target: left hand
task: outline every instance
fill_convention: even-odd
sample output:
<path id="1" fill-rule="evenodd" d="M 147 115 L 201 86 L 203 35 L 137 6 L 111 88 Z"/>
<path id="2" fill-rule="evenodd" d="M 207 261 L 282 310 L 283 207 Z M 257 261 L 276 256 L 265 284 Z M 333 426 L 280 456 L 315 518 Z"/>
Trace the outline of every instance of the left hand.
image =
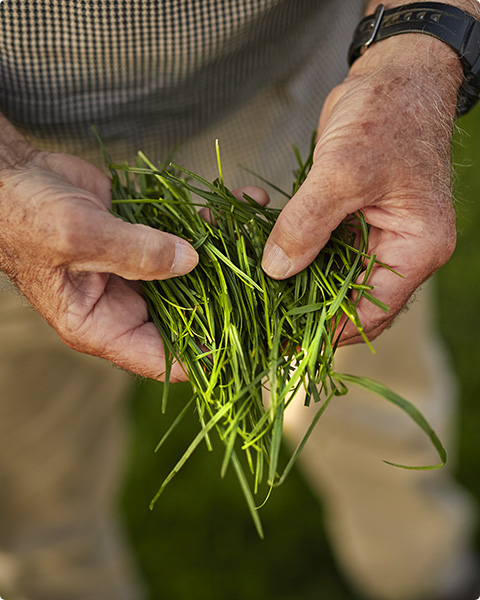
<path id="1" fill-rule="evenodd" d="M 165 371 L 165 354 L 160 334 L 149 318 L 146 302 L 139 292 L 137 280 L 165 279 L 188 272 L 197 264 L 198 255 L 188 242 L 173 235 L 138 224 L 127 223 L 110 214 L 110 180 L 94 166 L 73 155 L 58 153 L 41 152 L 29 147 L 20 139 L 16 146 L 23 149 L 16 161 L 10 160 L 11 165 L 0 169 L 0 267 L 15 283 L 32 305 L 56 331 L 67 345 L 81 352 L 101 357 L 142 376 L 163 379 Z M 179 363 L 173 363 L 170 380 L 186 380 L 187 376 Z"/>
<path id="2" fill-rule="evenodd" d="M 388 39 L 373 46 L 353 64 L 348 78 L 329 94 L 321 114 L 313 167 L 304 184 L 283 210 L 269 238 L 264 253 L 263 268 L 273 278 L 282 279 L 295 274 L 310 264 L 328 240 L 332 232 L 348 214 L 362 211 L 370 227 L 369 252 L 403 276 L 376 265 L 369 281 L 375 288 L 373 294 L 390 307 L 388 314 L 362 298 L 357 311 L 365 331 L 371 340 L 387 327 L 419 286 L 449 259 L 455 246 L 456 236 L 450 184 L 450 147 L 457 92 L 461 79 L 460 63 L 454 52 L 440 41 L 420 34 L 409 34 Z M 362 341 L 353 323 L 349 322 L 342 338 L 343 343 Z"/>

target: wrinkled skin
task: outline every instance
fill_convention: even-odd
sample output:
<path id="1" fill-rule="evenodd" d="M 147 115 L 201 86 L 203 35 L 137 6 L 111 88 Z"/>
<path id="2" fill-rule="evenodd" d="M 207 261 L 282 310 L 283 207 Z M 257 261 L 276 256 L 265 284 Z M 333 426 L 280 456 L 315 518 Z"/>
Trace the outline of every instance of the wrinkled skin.
<path id="1" fill-rule="evenodd" d="M 110 180 L 91 164 L 71 155 L 28 151 L 1 172 L 0 213 L 3 226 L 0 235 L 0 265 L 33 305 L 55 329 L 66 344 L 77 350 L 105 358 L 128 370 L 147 377 L 161 378 L 165 368 L 163 347 L 159 333 L 149 320 L 146 304 L 133 282 L 140 279 L 163 279 L 187 272 L 196 265 L 197 255 L 188 243 L 173 236 L 144 226 L 125 223 L 108 212 L 110 204 Z M 172 380 L 184 380 L 185 376 L 179 365 L 174 365 Z M 179 256 L 178 245 L 187 253 L 182 260 Z"/>
<path id="2" fill-rule="evenodd" d="M 263 264 L 267 274 L 280 279 L 295 274 L 309 264 L 324 245 L 332 232 L 347 215 L 361 210 L 370 226 L 370 253 L 399 273 L 402 277 L 379 266 L 374 268 L 370 281 L 375 287 L 374 294 L 391 308 L 387 314 L 364 299 L 359 302 L 359 316 L 369 338 L 373 339 L 389 325 L 417 288 L 449 259 L 456 244 L 455 218 L 450 189 L 450 147 L 457 91 L 461 76 L 458 59 L 450 49 L 438 40 L 422 35 L 409 34 L 381 42 L 371 47 L 353 66 L 347 79 L 330 93 L 321 114 L 313 167 L 305 183 L 281 213 L 265 249 Z M 360 338 L 353 324 L 349 323 L 343 336 L 343 343 L 358 342 Z"/>
<path id="3" fill-rule="evenodd" d="M 160 334 L 149 318 L 146 302 L 140 292 L 138 280 L 164 279 L 186 273 L 196 266 L 198 256 L 190 244 L 177 237 L 145 226 L 126 223 L 110 214 L 110 181 L 98 168 L 70 154 L 39 152 L 30 147 L 12 130 L 13 151 L 9 151 L 0 171 L 0 219 L 3 224 L 0 234 L 0 267 L 14 282 L 36 309 L 58 333 L 66 344 L 78 351 L 102 357 L 136 374 L 162 380 L 165 372 L 165 354 Z M 251 187 L 237 190 L 238 198 L 246 192 L 264 205 L 269 199 L 263 190 Z M 187 377 L 180 364 L 174 363 L 170 377 L 172 381 L 185 381 Z M 179 256 L 179 247 L 186 255 Z"/>
<path id="4" fill-rule="evenodd" d="M 362 210 L 371 226 L 371 252 L 404 277 L 376 267 L 371 278 L 377 296 L 391 307 L 387 315 L 370 304 L 361 302 L 358 310 L 366 331 L 373 338 L 386 328 L 417 287 L 448 259 L 455 245 L 455 222 L 450 193 L 450 142 L 456 94 L 462 76 L 457 57 L 444 44 L 425 36 L 411 35 L 394 38 L 375 45 L 355 63 L 347 80 L 330 94 L 321 114 L 314 166 L 305 184 L 282 212 L 265 250 L 264 269 L 276 279 L 292 275 L 308 265 L 327 241 L 331 232 L 347 214 Z M 147 308 L 135 281 L 162 279 L 189 272 L 197 263 L 197 254 L 187 242 L 144 226 L 127 224 L 109 214 L 109 179 L 93 166 L 71 155 L 35 151 L 1 116 L 0 129 L 0 269 L 6 272 L 41 315 L 54 327 L 64 342 L 76 350 L 108 359 L 127 370 L 161 380 L 165 367 L 161 337 L 148 317 Z M 180 365 L 173 365 L 172 380 L 187 379 Z M 344 342 L 359 341 L 353 328 L 346 328 Z M 281 268 L 279 247 L 288 258 Z"/>

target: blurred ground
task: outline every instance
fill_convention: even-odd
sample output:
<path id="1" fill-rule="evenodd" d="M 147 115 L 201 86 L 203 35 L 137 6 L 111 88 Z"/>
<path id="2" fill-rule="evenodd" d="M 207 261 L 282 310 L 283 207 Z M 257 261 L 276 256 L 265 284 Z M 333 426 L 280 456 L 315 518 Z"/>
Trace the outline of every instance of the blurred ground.
<path id="1" fill-rule="evenodd" d="M 293 472 L 283 487 L 275 492 L 261 511 L 266 537 L 263 541 L 258 538 L 238 485 L 233 476 L 219 479 L 221 452 L 209 453 L 203 447 L 193 455 L 180 475 L 173 480 L 152 512 L 148 506 L 158 487 L 198 430 L 194 418 L 178 429 L 161 453 L 152 452 L 170 420 L 160 410 L 161 385 L 147 382 L 138 385 L 131 403 L 131 439 L 130 458 L 121 504 L 136 556 L 153 600 L 249 600 L 253 598 L 268 600 L 356 600 L 356 596 L 339 577 L 323 531 L 321 508 L 298 473 Z M 472 114 L 459 122 L 462 131 L 457 135 L 455 144 L 456 186 L 459 239 L 454 257 L 436 276 L 439 327 L 448 345 L 461 388 L 460 437 L 458 478 L 480 500 L 480 401 L 480 312 L 480 195 L 480 106 Z M 189 393 L 188 385 L 177 385 L 169 401 L 169 412 L 175 415 Z"/>

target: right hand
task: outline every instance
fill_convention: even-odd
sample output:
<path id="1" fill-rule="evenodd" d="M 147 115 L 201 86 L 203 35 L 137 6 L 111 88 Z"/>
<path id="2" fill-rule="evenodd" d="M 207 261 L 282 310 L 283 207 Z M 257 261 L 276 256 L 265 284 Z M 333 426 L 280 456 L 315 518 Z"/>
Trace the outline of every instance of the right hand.
<path id="1" fill-rule="evenodd" d="M 37 151 L 22 143 L 22 157 L 16 152 L 14 161 L 0 161 L 0 269 L 8 275 L 34 307 L 57 332 L 67 345 L 81 352 L 102 357 L 133 373 L 162 380 L 165 369 L 164 350 L 160 334 L 149 318 L 146 303 L 139 292 L 137 280 L 165 279 L 189 272 L 197 264 L 198 256 L 189 243 L 175 236 L 138 224 L 129 224 L 110 214 L 110 180 L 94 166 L 73 155 Z M 170 380 L 177 381 L 188 379 L 180 365 L 174 363 Z"/>
<path id="2" fill-rule="evenodd" d="M 281 212 L 266 244 L 263 263 L 266 273 L 276 279 L 284 279 L 294 275 L 309 265 L 328 241 L 335 228 L 350 215 L 362 211 L 369 228 L 369 253 L 394 271 L 377 264 L 373 267 L 368 284 L 374 287 L 373 295 L 389 307 L 388 313 L 362 297 L 357 306 L 357 314 L 369 339 L 373 339 L 388 327 L 404 307 L 416 289 L 450 258 L 456 242 L 455 216 L 450 189 L 450 150 L 457 92 L 462 79 L 461 64 L 453 50 L 435 38 L 419 34 L 409 34 L 384 40 L 373 46 L 354 63 L 346 79 L 329 93 L 321 113 L 312 169 L 302 186 Z M 339 342 L 345 344 L 362 342 L 363 338 L 354 323 L 348 319 Z M 362 273 L 358 281 L 362 284 L 364 277 Z"/>

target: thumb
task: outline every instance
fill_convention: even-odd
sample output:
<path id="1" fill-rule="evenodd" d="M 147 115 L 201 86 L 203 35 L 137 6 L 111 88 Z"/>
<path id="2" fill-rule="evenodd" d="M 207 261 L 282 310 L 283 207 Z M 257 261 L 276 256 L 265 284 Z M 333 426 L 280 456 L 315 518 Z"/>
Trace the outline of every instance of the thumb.
<path id="1" fill-rule="evenodd" d="M 322 135 L 327 126 L 328 122 L 335 107 L 337 103 L 340 99 L 345 93 L 347 88 L 344 83 L 342 83 L 334 87 L 327 96 L 323 105 L 317 129 L 317 140 Z"/>
<path id="2" fill-rule="evenodd" d="M 352 201 L 348 207 L 341 192 L 349 175 L 342 167 L 343 161 L 332 160 L 334 152 L 325 152 L 325 141 L 321 137 L 328 137 L 325 133 L 327 124 L 336 105 L 345 92 L 345 84 L 340 84 L 331 90 L 323 105 L 317 131 L 316 161 L 302 186 L 282 211 L 273 229 L 265 247 L 262 265 L 266 273 L 274 279 L 281 279 L 294 275 L 310 264 L 329 239 L 332 232 L 349 213 L 359 208 Z"/>
<path id="3" fill-rule="evenodd" d="M 75 260 L 70 263 L 72 267 L 84 271 L 113 273 L 129 280 L 145 280 L 164 279 L 185 274 L 192 270 L 198 262 L 198 254 L 188 242 L 174 235 L 154 229 L 145 225 L 128 223 L 106 212 L 96 211 L 95 219 L 87 220 L 89 231 L 76 237 L 81 241 L 80 248 L 75 251 Z"/>
<path id="4" fill-rule="evenodd" d="M 328 241 L 332 232 L 348 214 L 358 209 L 358 205 L 344 197 L 340 197 L 338 187 L 332 181 L 328 182 L 318 166 L 314 165 L 307 178 L 301 187 L 281 212 L 265 246 L 263 257 L 262 266 L 267 275 L 275 279 L 283 279 L 294 275 L 309 265 Z"/>

